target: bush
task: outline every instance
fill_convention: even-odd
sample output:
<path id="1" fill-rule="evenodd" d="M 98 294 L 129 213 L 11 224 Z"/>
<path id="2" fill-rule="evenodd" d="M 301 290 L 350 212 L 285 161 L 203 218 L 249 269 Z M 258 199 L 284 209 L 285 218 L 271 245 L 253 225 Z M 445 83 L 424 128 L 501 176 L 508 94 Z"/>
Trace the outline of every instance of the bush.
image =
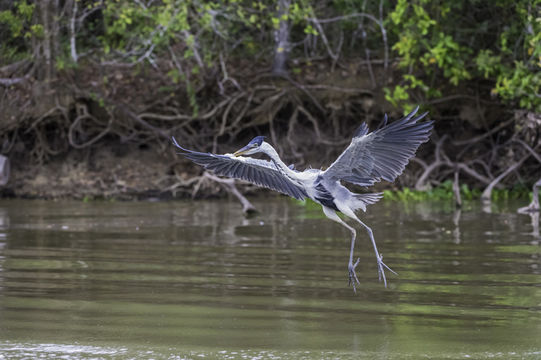
<path id="1" fill-rule="evenodd" d="M 491 95 L 500 97 L 511 105 L 541 113 L 541 18 L 539 14 L 541 7 L 541 0 L 485 0 L 467 1 L 399 0 L 395 7 L 389 15 L 386 24 L 396 40 L 392 47 L 400 57 L 399 66 L 403 71 L 400 84 L 386 90 L 386 99 L 395 105 L 405 107 L 409 110 L 413 98 L 435 99 L 471 80 L 489 79 L 491 84 Z"/>

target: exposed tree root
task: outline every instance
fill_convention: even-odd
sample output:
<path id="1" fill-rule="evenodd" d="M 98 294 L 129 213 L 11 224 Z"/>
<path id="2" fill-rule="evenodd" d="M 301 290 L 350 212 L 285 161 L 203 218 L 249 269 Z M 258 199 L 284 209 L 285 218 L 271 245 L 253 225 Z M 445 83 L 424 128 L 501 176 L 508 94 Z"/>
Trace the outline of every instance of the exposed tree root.
<path id="1" fill-rule="evenodd" d="M 222 70 L 216 79 L 200 86 L 195 92 L 197 107 L 187 102 L 189 96 L 180 85 L 163 95 L 151 91 L 171 84 L 157 74 L 148 84 L 140 85 L 138 78 L 130 78 L 127 70 L 115 70 L 118 81 L 108 87 L 69 80 L 71 96 L 53 88 L 46 107 L 42 104 L 37 108 L 25 94 L 33 92 L 32 85 L 24 81 L 13 86 L 9 95 L 1 87 L 0 105 L 4 106 L 7 120 L 0 123 L 0 138 L 3 154 L 13 159 L 43 164 L 73 149 L 90 153 L 107 143 L 155 145 L 163 152 L 173 156 L 169 140 L 173 134 L 184 146 L 202 151 L 231 152 L 255 135 L 267 135 L 284 160 L 300 166 L 328 166 L 349 142 L 355 129 L 365 120 L 373 130 L 379 124 L 384 112 L 383 103 L 376 107 L 377 91 L 367 86 L 354 87 L 347 76 L 330 79 L 326 81 L 301 83 L 296 79 L 264 73 L 257 76 L 242 76 L 225 67 L 223 62 Z M 530 185 L 536 180 L 541 168 L 538 117 L 520 111 L 497 120 L 499 124 L 488 130 L 474 128 L 452 116 L 444 115 L 455 110 L 449 102 L 438 102 L 431 111 L 431 117 L 436 120 L 436 129 L 431 143 L 424 145 L 413 161 L 419 166 L 409 165 L 406 176 L 400 178 L 401 184 L 423 190 L 452 178 L 456 202 L 460 207 L 460 183 L 485 188 L 483 198 L 489 198 L 493 188 L 502 188 L 518 182 Z M 199 188 L 213 181 L 221 185 L 213 188 L 210 194 L 215 195 L 224 189 L 238 198 L 247 212 L 251 208 L 242 195 L 233 182 L 220 179 L 210 174 L 177 175 L 163 174 L 157 185 L 162 193 L 177 196 L 201 195 Z M 94 184 L 109 197 L 127 192 L 121 180 L 111 187 L 110 182 L 97 178 Z M 179 156 L 174 160 L 185 168 L 201 171 L 183 160 Z M 462 101 L 479 102 L 478 97 L 463 95 Z M 143 87 L 134 92 L 135 85 Z M 373 62 L 374 70 L 380 64 Z M 401 114 L 395 113 L 391 117 L 396 118 Z"/>

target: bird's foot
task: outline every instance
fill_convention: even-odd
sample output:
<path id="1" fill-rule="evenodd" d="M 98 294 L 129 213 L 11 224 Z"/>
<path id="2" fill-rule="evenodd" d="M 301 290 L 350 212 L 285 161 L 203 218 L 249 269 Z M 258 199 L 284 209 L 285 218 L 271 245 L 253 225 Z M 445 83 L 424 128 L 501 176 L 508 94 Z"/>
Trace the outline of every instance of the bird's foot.
<path id="1" fill-rule="evenodd" d="M 387 283 L 385 273 L 385 269 L 389 270 L 392 274 L 398 275 L 398 274 L 385 264 L 382 260 L 383 257 L 382 254 L 378 254 L 377 257 L 378 275 L 380 283 L 381 282 L 383 278 L 384 286 L 387 287 Z"/>
<path id="2" fill-rule="evenodd" d="M 359 257 L 355 263 L 353 263 L 350 261 L 348 265 L 349 277 L 349 286 L 352 286 L 353 288 L 354 293 L 356 293 L 356 283 L 360 284 L 355 271 L 356 266 L 360 263 L 360 259 Z"/>

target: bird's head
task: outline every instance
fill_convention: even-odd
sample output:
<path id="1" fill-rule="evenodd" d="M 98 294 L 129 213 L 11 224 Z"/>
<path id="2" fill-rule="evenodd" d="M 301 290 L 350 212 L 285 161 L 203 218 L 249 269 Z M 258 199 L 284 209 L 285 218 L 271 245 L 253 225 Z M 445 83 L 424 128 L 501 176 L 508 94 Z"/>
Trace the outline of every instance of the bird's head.
<path id="1" fill-rule="evenodd" d="M 247 155 L 255 154 L 256 153 L 262 151 L 262 147 L 261 146 L 264 142 L 265 137 L 263 136 L 258 136 L 254 138 L 253 138 L 247 145 L 237 151 L 233 154 L 234 156 Z"/>

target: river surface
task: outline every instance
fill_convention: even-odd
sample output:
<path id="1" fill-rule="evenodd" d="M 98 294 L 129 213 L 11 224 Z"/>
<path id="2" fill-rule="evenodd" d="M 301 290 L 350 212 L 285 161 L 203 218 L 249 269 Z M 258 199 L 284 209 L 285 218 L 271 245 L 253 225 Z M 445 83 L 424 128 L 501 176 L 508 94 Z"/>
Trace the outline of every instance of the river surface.
<path id="1" fill-rule="evenodd" d="M 361 217 L 372 229 L 386 263 L 400 275 L 388 274 L 388 289 L 378 282 L 375 258 L 366 233 L 359 228 L 356 254 L 361 260 L 357 273 L 361 283 L 355 295 L 347 283 L 347 266 L 350 236 L 348 231 L 326 218 L 314 203 L 304 205 L 281 197 L 253 200 L 261 214 L 246 220 L 238 203 L 232 201 L 104 202 L 0 200 L 0 359 L 378 359 L 463 358 L 541 359 L 541 251 L 538 220 L 515 212 L 526 203 L 506 203 L 482 210 L 475 202 L 456 213 L 450 203 L 401 203 L 383 200 Z"/>

